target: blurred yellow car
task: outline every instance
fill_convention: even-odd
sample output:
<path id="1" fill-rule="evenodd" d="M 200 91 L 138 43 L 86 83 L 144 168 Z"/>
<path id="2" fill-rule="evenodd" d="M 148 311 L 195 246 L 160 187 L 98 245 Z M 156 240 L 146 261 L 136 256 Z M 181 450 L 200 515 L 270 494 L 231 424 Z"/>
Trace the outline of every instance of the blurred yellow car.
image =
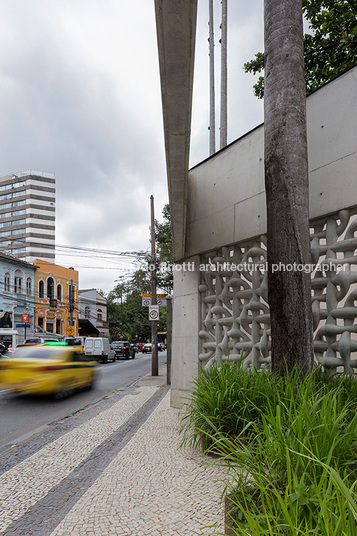
<path id="1" fill-rule="evenodd" d="M 18 346 L 14 353 L 0 360 L 1 374 L 1 380 L 4 388 L 13 392 L 29 392 L 37 394 L 52 395 L 57 398 L 69 393 L 80 387 L 92 388 L 97 374 L 97 362 L 87 357 L 75 348 L 57 345 Z"/>

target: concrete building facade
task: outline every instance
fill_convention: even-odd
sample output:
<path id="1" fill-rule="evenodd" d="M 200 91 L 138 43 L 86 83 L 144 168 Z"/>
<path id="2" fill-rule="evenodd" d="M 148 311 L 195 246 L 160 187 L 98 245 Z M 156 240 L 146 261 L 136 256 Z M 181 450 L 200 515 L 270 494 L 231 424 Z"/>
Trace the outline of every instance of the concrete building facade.
<path id="1" fill-rule="evenodd" d="M 179 407 L 200 370 L 228 359 L 243 363 L 244 367 L 262 368 L 270 362 L 270 322 L 266 264 L 266 210 L 264 176 L 264 126 L 263 124 L 189 171 L 187 178 L 188 201 L 186 206 L 184 256 L 176 261 L 194 264 L 195 270 L 174 272 L 172 387 L 172 404 Z M 309 167 L 311 254 L 311 271 L 314 344 L 316 362 L 328 369 L 350 372 L 357 371 L 357 309 L 356 305 L 357 271 L 357 116 L 356 67 L 318 90 L 307 99 L 307 120 Z"/>
<path id="2" fill-rule="evenodd" d="M 196 268 L 174 270 L 171 400 L 172 405 L 179 407 L 191 389 L 193 380 L 200 370 L 227 360 L 241 362 L 244 368 L 262 368 L 270 363 L 270 320 L 266 266 L 266 204 L 264 170 L 264 125 L 259 126 L 192 169 L 188 169 L 197 2 L 155 0 L 163 109 L 166 155 L 175 263 Z M 316 362 L 325 368 L 353 373 L 357 371 L 357 136 L 357 66 L 328 83 L 307 98 L 307 123 L 310 209 L 311 266 L 285 269 L 310 269 L 312 292 L 313 339 Z"/>
<path id="3" fill-rule="evenodd" d="M 45 259 L 51 262 L 55 262 L 55 179 L 54 174 L 34 171 L 24 171 L 0 177 L 0 250 L 11 254 L 24 260 L 31 261 L 37 258 Z"/>

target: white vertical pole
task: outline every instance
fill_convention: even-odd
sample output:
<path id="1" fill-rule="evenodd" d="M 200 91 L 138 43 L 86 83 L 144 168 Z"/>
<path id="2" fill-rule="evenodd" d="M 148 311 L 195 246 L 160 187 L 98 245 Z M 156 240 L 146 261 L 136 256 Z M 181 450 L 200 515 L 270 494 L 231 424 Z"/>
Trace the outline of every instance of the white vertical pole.
<path id="1" fill-rule="evenodd" d="M 222 12 L 221 35 L 221 95 L 220 118 L 220 147 L 221 149 L 227 145 L 227 0 L 222 0 Z"/>
<path id="2" fill-rule="evenodd" d="M 209 138 L 209 147 L 210 155 L 215 154 L 215 86 L 214 63 L 214 27 L 213 4 L 213 0 L 209 0 L 209 62 L 210 70 L 209 68 L 210 80 L 210 112 L 209 129 L 210 133 Z"/>

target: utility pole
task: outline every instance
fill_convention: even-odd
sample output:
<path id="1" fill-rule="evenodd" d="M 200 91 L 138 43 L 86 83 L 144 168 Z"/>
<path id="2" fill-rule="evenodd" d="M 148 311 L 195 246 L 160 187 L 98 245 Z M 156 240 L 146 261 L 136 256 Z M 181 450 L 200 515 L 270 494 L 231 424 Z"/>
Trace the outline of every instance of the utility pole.
<path id="1" fill-rule="evenodd" d="M 227 0 L 222 0 L 222 12 L 221 35 L 221 115 L 220 138 L 220 150 L 227 145 Z"/>
<path id="2" fill-rule="evenodd" d="M 227 144 L 227 0 L 222 0 L 222 12 L 221 35 L 221 95 L 220 118 L 220 149 L 224 148 Z"/>
<path id="3" fill-rule="evenodd" d="M 157 305 L 156 273 L 156 261 L 155 238 L 155 230 L 154 207 L 154 198 L 152 194 L 150 198 L 151 214 L 151 280 L 151 305 Z M 157 320 L 151 321 L 152 329 L 151 327 L 152 335 L 152 376 L 158 376 L 158 362 L 157 339 L 158 339 L 157 332 Z"/>
<path id="4" fill-rule="evenodd" d="M 209 68 L 210 76 L 210 110 L 209 129 L 210 133 L 209 138 L 210 142 L 209 145 L 210 155 L 215 154 L 215 85 L 214 62 L 214 27 L 213 4 L 213 0 L 209 0 L 209 60 L 210 70 Z"/>
<path id="5" fill-rule="evenodd" d="M 123 316 L 122 299 L 122 287 L 121 290 L 121 310 L 120 308 L 121 312 L 121 323 L 120 321 L 121 329 L 121 335 L 120 337 L 122 341 L 123 338 L 123 328 L 122 330 L 123 322 Z"/>
<path id="6" fill-rule="evenodd" d="M 69 311 L 70 317 L 69 324 L 70 326 L 74 326 L 73 316 L 74 306 L 73 286 L 73 280 L 72 278 L 70 282 L 69 295 Z M 73 335 L 75 335 L 75 334 L 73 331 Z"/>

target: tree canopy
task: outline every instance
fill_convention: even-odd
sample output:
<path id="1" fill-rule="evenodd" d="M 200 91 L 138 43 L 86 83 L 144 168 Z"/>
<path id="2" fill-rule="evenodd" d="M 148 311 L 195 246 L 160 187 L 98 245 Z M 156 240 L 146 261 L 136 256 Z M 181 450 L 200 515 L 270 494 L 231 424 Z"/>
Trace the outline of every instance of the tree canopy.
<path id="1" fill-rule="evenodd" d="M 166 204 L 163 209 L 162 213 L 164 221 L 161 223 L 155 220 L 156 258 L 157 256 L 157 282 L 158 286 L 167 293 L 171 292 L 173 285 L 173 274 L 171 269 L 169 268 L 173 266 L 172 230 L 171 232 L 171 218 L 169 204 Z"/>
<path id="2" fill-rule="evenodd" d="M 309 26 L 309 31 L 304 36 L 304 51 L 306 88 L 308 94 L 317 89 L 328 81 L 357 64 L 357 0 L 302 0 L 303 15 Z M 264 53 L 258 52 L 254 59 L 244 64 L 245 72 L 254 74 L 261 73 L 264 69 Z M 255 95 L 259 98 L 264 98 L 264 76 L 259 76 L 257 83 L 253 86 Z"/>

